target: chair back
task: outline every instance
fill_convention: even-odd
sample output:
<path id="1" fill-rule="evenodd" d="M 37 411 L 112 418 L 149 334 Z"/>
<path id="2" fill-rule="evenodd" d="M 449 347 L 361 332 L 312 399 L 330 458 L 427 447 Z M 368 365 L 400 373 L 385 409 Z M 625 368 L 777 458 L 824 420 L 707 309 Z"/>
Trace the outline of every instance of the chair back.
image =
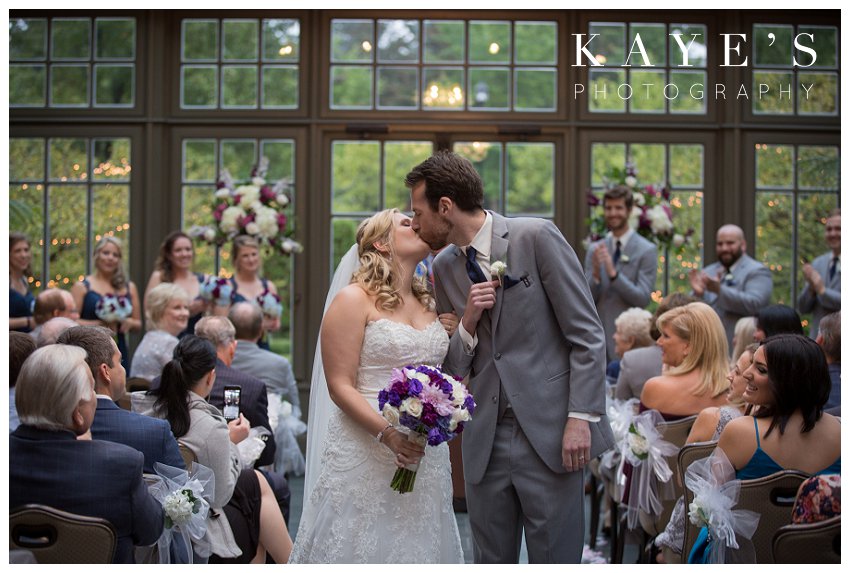
<path id="1" fill-rule="evenodd" d="M 140 377 L 131 377 L 126 379 L 125 386 L 127 394 L 137 391 L 146 391 L 150 390 L 150 380 Z"/>
<path id="2" fill-rule="evenodd" d="M 31 551 L 39 564 L 112 563 L 117 545 L 117 534 L 112 524 L 105 519 L 74 514 L 43 505 L 35 504 L 27 504 L 10 512 L 10 549 L 22 549 Z"/>
<path id="3" fill-rule="evenodd" d="M 197 456 L 188 446 L 183 443 L 178 442 L 179 451 L 184 461 L 187 471 L 191 471 L 193 463 L 198 460 Z"/>
<path id="4" fill-rule="evenodd" d="M 706 442 L 699 442 L 685 445 L 680 451 L 678 456 L 677 473 L 677 479 L 682 484 L 685 507 L 689 507 L 694 498 L 693 492 L 688 489 L 685 483 L 685 474 L 690 464 L 696 461 L 710 456 L 718 444 L 715 440 Z M 685 524 L 685 528 L 683 540 L 683 551 L 681 555 L 682 562 L 685 561 L 699 533 L 699 528 L 692 524 L 686 515 Z"/>
<path id="5" fill-rule="evenodd" d="M 786 525 L 779 528 L 774 535 L 772 544 L 773 554 L 774 563 L 801 563 L 836 564 L 841 562 L 840 548 L 841 524 L 839 515 L 826 520 L 814 523 L 803 523 Z"/>

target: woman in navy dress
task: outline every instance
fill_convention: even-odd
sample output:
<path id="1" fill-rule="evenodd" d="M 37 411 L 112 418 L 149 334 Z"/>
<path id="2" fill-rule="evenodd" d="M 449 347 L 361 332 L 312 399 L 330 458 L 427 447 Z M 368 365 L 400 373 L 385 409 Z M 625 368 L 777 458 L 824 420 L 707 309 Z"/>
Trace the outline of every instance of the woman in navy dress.
<path id="1" fill-rule="evenodd" d="M 95 246 L 93 257 L 94 272 L 72 286 L 71 291 L 77 308 L 81 309 L 79 323 L 83 325 L 99 325 L 108 327 L 116 333 L 118 348 L 122 355 L 122 365 L 129 371 L 129 355 L 126 337 L 127 332 L 140 330 L 142 325 L 140 304 L 136 285 L 126 277 L 122 264 L 122 244 L 119 238 L 105 235 Z M 132 309 L 131 316 L 119 322 L 105 322 L 97 317 L 96 308 L 98 302 L 106 294 L 122 295 L 130 298 Z"/>
<path id="2" fill-rule="evenodd" d="M 186 328 L 178 334 L 178 338 L 194 333 L 195 325 L 208 309 L 209 305 L 200 295 L 200 286 L 207 278 L 206 274 L 193 272 L 192 268 L 194 261 L 194 251 L 192 239 L 186 234 L 181 231 L 174 231 L 167 236 L 160 247 L 159 255 L 155 263 L 155 268 L 148 282 L 145 292 L 145 301 L 147 301 L 149 292 L 156 286 L 164 282 L 170 282 L 178 285 L 184 289 L 189 296 L 189 308 L 190 316 Z"/>
<path id="3" fill-rule="evenodd" d="M 30 289 L 27 278 L 31 273 L 30 264 L 32 260 L 32 255 L 29 240 L 24 234 L 16 232 L 9 233 L 10 241 L 9 262 L 10 276 L 9 328 L 16 331 L 29 332 L 34 328 L 33 310 L 35 298 Z"/>
<path id="4" fill-rule="evenodd" d="M 261 264 L 258 242 L 252 237 L 247 235 L 239 235 L 233 239 L 232 257 L 234 268 L 234 273 L 231 279 L 233 290 L 231 297 L 231 303 L 244 302 L 256 302 L 258 297 L 267 290 L 277 295 L 277 290 L 273 282 L 259 276 Z M 263 322 L 264 333 L 277 332 L 280 328 L 280 317 L 271 318 L 264 315 Z M 257 344 L 262 348 L 270 351 L 268 337 L 264 335 Z"/>

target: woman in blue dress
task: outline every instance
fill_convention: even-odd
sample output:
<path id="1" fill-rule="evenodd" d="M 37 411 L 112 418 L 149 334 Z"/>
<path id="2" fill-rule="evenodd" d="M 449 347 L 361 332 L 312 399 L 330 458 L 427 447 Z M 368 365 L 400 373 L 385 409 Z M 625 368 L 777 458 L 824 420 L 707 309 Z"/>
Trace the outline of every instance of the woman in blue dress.
<path id="1" fill-rule="evenodd" d="M 116 333 L 118 348 L 122 356 L 122 365 L 129 371 L 129 355 L 126 337 L 128 332 L 140 330 L 142 325 L 140 304 L 136 285 L 126 277 L 122 264 L 122 244 L 119 238 L 111 236 L 103 236 L 94 247 L 93 264 L 95 272 L 74 284 L 70 290 L 77 308 L 81 309 L 79 323 L 83 325 L 99 325 L 108 327 Z M 132 307 L 131 315 L 123 320 L 107 322 L 98 318 L 96 311 L 97 304 L 105 294 L 129 297 Z"/>
<path id="2" fill-rule="evenodd" d="M 201 285 L 207 278 L 206 274 L 193 272 L 192 268 L 194 261 L 194 251 L 192 239 L 186 234 L 181 231 L 175 231 L 167 235 L 160 247 L 159 255 L 155 263 L 155 268 L 148 282 L 145 292 L 145 302 L 149 292 L 156 286 L 164 282 L 171 282 L 183 288 L 189 296 L 189 308 L 190 316 L 186 328 L 178 334 L 178 338 L 194 333 L 195 325 L 209 308 L 209 303 L 200 296 Z"/>
<path id="3" fill-rule="evenodd" d="M 258 297 L 268 290 L 277 295 L 277 289 L 273 282 L 259 276 L 261 261 L 259 251 L 259 244 L 253 237 L 246 235 L 239 235 L 233 239 L 232 258 L 234 269 L 234 273 L 231 279 L 233 290 L 231 297 L 232 303 L 241 302 L 256 302 Z M 263 323 L 264 335 L 257 344 L 262 348 L 270 350 L 267 333 L 275 332 L 280 329 L 280 318 L 264 316 Z"/>
<path id="4" fill-rule="evenodd" d="M 769 475 L 785 469 L 791 469 L 814 475 L 840 473 L 841 425 L 837 418 L 822 411 L 832 386 L 824 353 L 814 341 L 805 336 L 796 334 L 782 334 L 767 338 L 754 354 L 753 362 L 745 371 L 746 389 L 743 396 L 744 401 L 757 407 L 752 416 L 743 416 L 729 422 L 721 433 L 718 446 L 725 453 L 735 470 L 737 479 L 753 479 Z M 703 528 L 688 558 L 688 563 L 704 563 L 709 555 L 711 542 L 707 529 Z"/>
<path id="5" fill-rule="evenodd" d="M 32 260 L 32 256 L 30 243 L 26 235 L 16 232 L 9 232 L 10 244 L 9 259 L 10 281 L 9 329 L 22 332 L 30 332 L 34 327 L 33 311 L 35 298 L 29 287 L 27 276 L 31 275 L 30 265 Z"/>

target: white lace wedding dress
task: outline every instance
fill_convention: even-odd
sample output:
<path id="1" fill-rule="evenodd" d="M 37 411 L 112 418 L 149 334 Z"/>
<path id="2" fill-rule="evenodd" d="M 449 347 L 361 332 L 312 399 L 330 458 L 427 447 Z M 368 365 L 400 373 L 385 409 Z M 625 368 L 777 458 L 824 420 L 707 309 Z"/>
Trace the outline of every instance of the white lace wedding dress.
<path id="1" fill-rule="evenodd" d="M 323 451 L 319 476 L 301 518 L 290 561 L 294 563 L 464 563 L 461 543 L 452 506 L 451 469 L 447 444 L 426 447 L 412 493 L 400 494 L 389 487 L 396 468 L 393 452 L 338 409 L 331 417 Z M 357 389 L 377 411 L 377 393 L 387 385 L 393 368 L 422 364 L 437 365 L 442 362 L 448 347 L 448 337 L 437 319 L 423 331 L 385 318 L 367 324 L 361 352 L 357 380 Z"/>

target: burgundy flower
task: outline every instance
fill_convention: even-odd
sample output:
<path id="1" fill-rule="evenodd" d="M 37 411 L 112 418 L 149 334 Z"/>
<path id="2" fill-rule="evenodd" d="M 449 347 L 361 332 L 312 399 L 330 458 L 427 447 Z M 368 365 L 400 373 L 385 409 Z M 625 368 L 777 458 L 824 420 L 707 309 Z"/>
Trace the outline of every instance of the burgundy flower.
<path id="1" fill-rule="evenodd" d="M 281 229 L 285 229 L 287 221 L 287 216 L 283 213 L 279 213 L 277 216 L 277 220 L 279 228 Z"/>
<path id="2" fill-rule="evenodd" d="M 586 195 L 587 204 L 592 207 L 598 206 L 600 204 L 600 200 L 596 194 L 592 191 L 588 191 Z"/>
<path id="3" fill-rule="evenodd" d="M 667 186 L 664 186 L 661 191 L 661 195 L 664 200 L 669 201 L 671 195 L 669 190 Z"/>
<path id="4" fill-rule="evenodd" d="M 263 204 L 267 204 L 274 200 L 276 196 L 272 189 L 268 185 L 264 185 L 260 190 L 260 199 Z"/>

